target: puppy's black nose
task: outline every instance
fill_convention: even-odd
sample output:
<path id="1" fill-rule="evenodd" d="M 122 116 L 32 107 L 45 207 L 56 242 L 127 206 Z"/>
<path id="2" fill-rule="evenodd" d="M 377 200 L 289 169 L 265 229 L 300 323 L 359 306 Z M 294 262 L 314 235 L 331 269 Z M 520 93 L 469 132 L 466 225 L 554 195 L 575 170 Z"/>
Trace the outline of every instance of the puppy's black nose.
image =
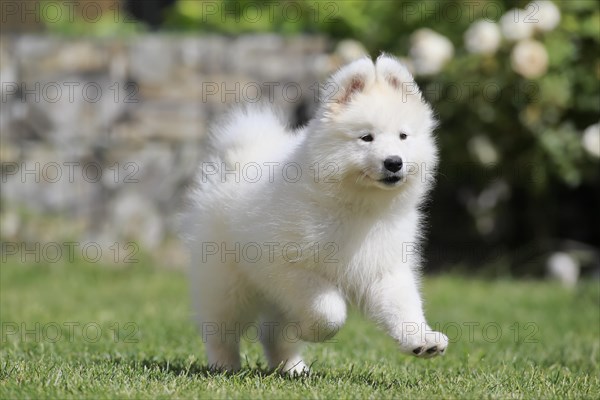
<path id="1" fill-rule="evenodd" d="M 386 158 L 384 161 L 384 166 L 387 170 L 395 173 L 401 169 L 403 164 L 401 157 L 397 156 L 393 156 Z"/>

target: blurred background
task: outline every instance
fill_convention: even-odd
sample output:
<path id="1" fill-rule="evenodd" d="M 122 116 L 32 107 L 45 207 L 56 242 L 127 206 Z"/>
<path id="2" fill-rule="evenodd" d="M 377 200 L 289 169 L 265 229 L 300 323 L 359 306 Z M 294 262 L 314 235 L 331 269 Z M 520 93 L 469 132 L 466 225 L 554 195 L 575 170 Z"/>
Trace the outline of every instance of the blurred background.
<path id="1" fill-rule="evenodd" d="M 600 170 L 600 10 L 597 2 L 585 0 L 551 1 L 310 1 L 149 0 L 1 1 L 0 78 L 0 163 L 2 168 L 0 206 L 2 262 L 50 263 L 70 257 L 125 265 L 141 258 L 169 268 L 185 267 L 188 255 L 177 237 L 177 222 L 185 191 L 198 164 L 199 142 L 211 121 L 237 102 L 271 101 L 288 113 L 292 126 L 307 122 L 316 108 L 319 83 L 340 66 L 366 54 L 375 57 L 385 51 L 405 61 L 439 116 L 438 140 L 442 152 L 438 181 L 428 208 L 430 226 L 426 248 L 426 271 L 473 271 L 486 276 L 552 276 L 571 286 L 582 276 L 600 276 Z"/>

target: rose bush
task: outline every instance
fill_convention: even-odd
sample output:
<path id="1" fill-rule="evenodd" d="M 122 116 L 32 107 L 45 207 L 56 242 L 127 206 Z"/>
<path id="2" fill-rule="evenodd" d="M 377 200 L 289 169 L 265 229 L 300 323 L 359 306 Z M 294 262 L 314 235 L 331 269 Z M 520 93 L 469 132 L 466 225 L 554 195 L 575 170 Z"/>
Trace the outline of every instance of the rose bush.
<path id="1" fill-rule="evenodd" d="M 540 268 L 541 263 L 534 262 L 540 254 L 550 254 L 561 238 L 592 244 L 600 243 L 600 220 L 596 205 L 600 202 L 599 175 L 598 123 L 600 116 L 599 7 L 593 1 L 536 1 L 515 3 L 509 0 L 464 3 L 399 1 L 326 2 L 331 8 L 319 10 L 312 1 L 294 1 L 303 9 L 302 21 L 290 21 L 277 12 L 270 24 L 235 24 L 232 18 L 222 20 L 217 14 L 200 23 L 201 4 L 181 0 L 171 16 L 170 24 L 209 31 L 242 32 L 276 31 L 281 33 L 324 32 L 334 38 L 359 40 L 374 57 L 384 50 L 402 57 L 416 76 L 426 95 L 434 104 L 441 122 L 438 135 L 442 151 L 439 180 L 431 209 L 430 265 L 440 265 L 472 260 L 471 265 L 512 265 L 514 271 L 524 270 L 528 273 Z M 238 10 L 243 13 L 245 1 L 240 1 Z M 465 260 L 465 254 L 472 254 L 471 260 Z"/>

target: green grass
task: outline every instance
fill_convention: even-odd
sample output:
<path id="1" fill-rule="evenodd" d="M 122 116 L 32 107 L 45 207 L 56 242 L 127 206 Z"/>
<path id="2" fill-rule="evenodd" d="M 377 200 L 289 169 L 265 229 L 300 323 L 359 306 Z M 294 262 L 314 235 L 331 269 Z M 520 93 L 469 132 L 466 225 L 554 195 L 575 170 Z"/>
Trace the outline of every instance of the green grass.
<path id="1" fill-rule="evenodd" d="M 600 334 L 600 289 L 597 281 L 583 283 L 575 290 L 568 290 L 547 282 L 469 280 L 457 277 L 426 278 L 424 291 L 430 323 L 441 325 L 453 339 L 445 357 L 428 360 L 416 359 L 401 355 L 393 342 L 371 324 L 354 313 L 332 343 L 313 345 L 306 350 L 306 360 L 314 365 L 311 377 L 294 380 L 267 373 L 258 343 L 243 343 L 246 367 L 233 376 L 206 371 L 201 340 L 189 318 L 189 302 L 185 277 L 178 272 L 138 267 L 127 269 L 103 268 L 78 265 L 28 266 L 6 263 L 1 266 L 1 313 L 2 333 L 0 371 L 0 398 L 399 398 L 598 398 L 600 394 L 599 340 Z M 57 327 L 62 329 L 59 339 Z"/>

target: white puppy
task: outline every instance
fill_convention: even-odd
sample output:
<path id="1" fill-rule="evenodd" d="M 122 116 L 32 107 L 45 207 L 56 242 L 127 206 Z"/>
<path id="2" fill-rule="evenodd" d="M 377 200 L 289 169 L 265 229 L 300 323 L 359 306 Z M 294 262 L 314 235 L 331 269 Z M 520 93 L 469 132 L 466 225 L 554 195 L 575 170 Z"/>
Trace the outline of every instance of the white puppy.
<path id="1" fill-rule="evenodd" d="M 238 109 L 213 128 L 207 138 L 206 151 L 191 198 L 193 203 L 185 217 L 185 235 L 192 252 L 191 275 L 195 309 L 211 367 L 232 370 L 240 368 L 239 341 L 246 334 L 250 339 L 259 336 L 271 367 L 294 374 L 308 370 L 299 353 L 303 342 L 320 342 L 331 338 L 345 322 L 348 303 L 354 304 L 395 339 L 403 352 L 421 357 L 431 357 L 445 352 L 448 342 L 446 335 L 431 330 L 425 320 L 419 290 L 419 245 L 422 220 L 419 208 L 432 183 L 437 157 L 436 147 L 432 132 L 436 124 L 430 107 L 423 99 L 410 73 L 396 59 L 383 55 L 374 64 L 368 57 L 354 62 L 338 71 L 325 86 L 325 95 L 316 116 L 305 128 L 291 133 L 272 110 L 264 107 Z"/>

